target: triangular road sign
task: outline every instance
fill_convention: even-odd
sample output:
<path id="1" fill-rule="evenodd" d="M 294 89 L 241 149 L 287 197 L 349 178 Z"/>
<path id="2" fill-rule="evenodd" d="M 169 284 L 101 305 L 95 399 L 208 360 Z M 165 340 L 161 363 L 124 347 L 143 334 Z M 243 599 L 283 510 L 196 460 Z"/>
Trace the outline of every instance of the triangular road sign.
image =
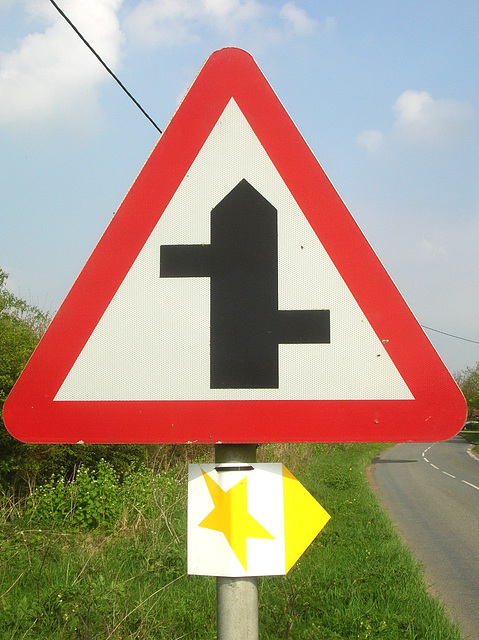
<path id="1" fill-rule="evenodd" d="M 232 47 L 214 53 L 205 64 L 71 290 L 5 404 L 5 425 L 19 439 L 35 442 L 189 442 L 360 441 L 422 441 L 444 439 L 458 432 L 465 418 L 465 402 L 456 385 L 318 163 L 251 56 Z"/>

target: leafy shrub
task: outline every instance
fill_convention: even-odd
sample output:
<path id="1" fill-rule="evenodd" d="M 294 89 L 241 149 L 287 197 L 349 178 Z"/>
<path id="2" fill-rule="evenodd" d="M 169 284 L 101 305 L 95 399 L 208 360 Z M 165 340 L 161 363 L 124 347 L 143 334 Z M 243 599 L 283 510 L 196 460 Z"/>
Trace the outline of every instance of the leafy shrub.
<path id="1" fill-rule="evenodd" d="M 95 470 L 81 466 L 71 481 L 66 480 L 64 476 L 52 475 L 49 481 L 33 490 L 26 499 L 23 515 L 28 518 L 32 526 L 43 528 L 69 527 L 75 529 L 85 529 L 92 530 L 99 527 L 110 531 L 116 528 L 137 527 L 155 518 L 161 518 L 170 526 L 169 513 L 179 500 L 184 499 L 185 485 L 186 465 L 178 465 L 167 470 L 157 473 L 144 465 L 133 466 L 121 476 L 109 461 L 101 460 Z"/>
<path id="2" fill-rule="evenodd" d="M 65 481 L 65 478 L 52 476 L 49 482 L 38 487 L 31 495 L 27 503 L 27 514 L 34 525 L 43 527 L 62 526 L 69 524 L 74 527 L 92 529 L 97 527 L 112 528 L 119 517 L 122 507 L 118 475 L 110 463 L 101 460 L 96 470 L 92 471 L 85 467 L 79 468 L 74 479 L 70 482 Z"/>

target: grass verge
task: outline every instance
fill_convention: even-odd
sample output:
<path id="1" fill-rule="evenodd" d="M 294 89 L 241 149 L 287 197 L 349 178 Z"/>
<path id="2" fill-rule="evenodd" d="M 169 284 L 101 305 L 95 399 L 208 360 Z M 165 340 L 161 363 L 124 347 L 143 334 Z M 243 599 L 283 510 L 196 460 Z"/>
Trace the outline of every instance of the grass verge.
<path id="1" fill-rule="evenodd" d="M 473 451 L 477 453 L 479 452 L 479 431 L 477 430 L 461 430 L 460 435 L 464 437 L 467 441 L 474 445 L 475 445 L 472 450 Z"/>
<path id="2" fill-rule="evenodd" d="M 163 473 L 160 479 L 138 471 L 120 482 L 110 477 L 110 490 L 118 499 L 105 507 L 105 495 L 92 489 L 95 479 L 82 480 L 85 494 L 93 497 L 93 506 L 78 492 L 60 493 L 53 487 L 36 500 L 18 503 L 5 496 L 0 506 L 3 522 L 0 532 L 0 637 L 9 639 L 80 640 L 112 639 L 177 640 L 184 638 L 212 640 L 216 637 L 215 606 L 215 579 L 186 575 L 186 465 L 180 464 Z M 287 577 L 260 577 L 260 637 L 264 640 L 287 638 L 298 640 L 372 639 L 377 640 L 461 640 L 457 628 L 448 620 L 441 606 L 427 593 L 420 568 L 404 547 L 368 486 L 365 469 L 382 445 L 286 445 L 261 447 L 258 459 L 284 462 L 333 517 Z M 85 528 L 76 513 L 77 505 L 90 514 L 107 514 L 97 518 L 95 527 Z M 47 509 L 49 496 L 57 514 L 61 500 L 71 500 L 68 509 L 63 505 L 61 524 Z"/>

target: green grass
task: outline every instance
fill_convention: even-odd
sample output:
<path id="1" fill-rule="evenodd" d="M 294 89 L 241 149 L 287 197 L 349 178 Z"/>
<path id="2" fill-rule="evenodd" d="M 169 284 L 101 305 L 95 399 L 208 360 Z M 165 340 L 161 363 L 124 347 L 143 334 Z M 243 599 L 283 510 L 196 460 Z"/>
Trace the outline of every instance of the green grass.
<path id="1" fill-rule="evenodd" d="M 478 451 L 479 453 L 479 431 L 477 430 L 464 430 L 466 431 L 461 431 L 460 434 L 461 435 L 469 442 L 474 445 L 475 445 L 472 450 L 473 451 L 477 453 Z"/>
<path id="2" fill-rule="evenodd" d="M 186 576 L 186 465 L 179 464 L 157 477 L 141 469 L 121 482 L 107 468 L 99 478 L 91 474 L 73 491 L 52 487 L 20 504 L 4 496 L 0 509 L 0 638 L 17 639 L 68 640 L 151 639 L 178 640 L 182 638 L 215 640 L 215 578 Z M 260 600 L 259 618 L 261 639 L 328 640 L 340 639 L 407 640 L 461 640 L 457 628 L 449 622 L 441 606 L 427 592 L 420 567 L 403 546 L 368 486 L 365 469 L 382 445 L 285 445 L 261 447 L 259 459 L 269 461 L 282 461 L 314 495 L 332 516 L 326 527 L 286 577 L 259 578 Z M 88 527 L 75 512 L 80 505 L 87 515 Z M 107 477 L 111 485 L 107 494 L 101 490 Z M 62 513 L 62 520 L 55 519 L 51 506 Z M 70 500 L 67 509 L 62 501 Z"/>

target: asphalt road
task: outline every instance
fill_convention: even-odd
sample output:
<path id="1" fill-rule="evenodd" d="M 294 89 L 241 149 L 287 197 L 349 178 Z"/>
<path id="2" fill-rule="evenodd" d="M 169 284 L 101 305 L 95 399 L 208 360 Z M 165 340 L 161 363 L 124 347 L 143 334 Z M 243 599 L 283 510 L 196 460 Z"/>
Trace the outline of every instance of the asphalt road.
<path id="1" fill-rule="evenodd" d="M 453 618 L 459 623 L 464 638 L 479 640 L 479 462 L 466 453 L 472 447 L 463 438 L 457 436 L 448 441 L 437 443 L 410 443 L 397 445 L 374 460 L 372 467 L 372 481 L 383 504 L 409 548 L 424 565 L 427 582 L 434 594 L 440 598 Z"/>

